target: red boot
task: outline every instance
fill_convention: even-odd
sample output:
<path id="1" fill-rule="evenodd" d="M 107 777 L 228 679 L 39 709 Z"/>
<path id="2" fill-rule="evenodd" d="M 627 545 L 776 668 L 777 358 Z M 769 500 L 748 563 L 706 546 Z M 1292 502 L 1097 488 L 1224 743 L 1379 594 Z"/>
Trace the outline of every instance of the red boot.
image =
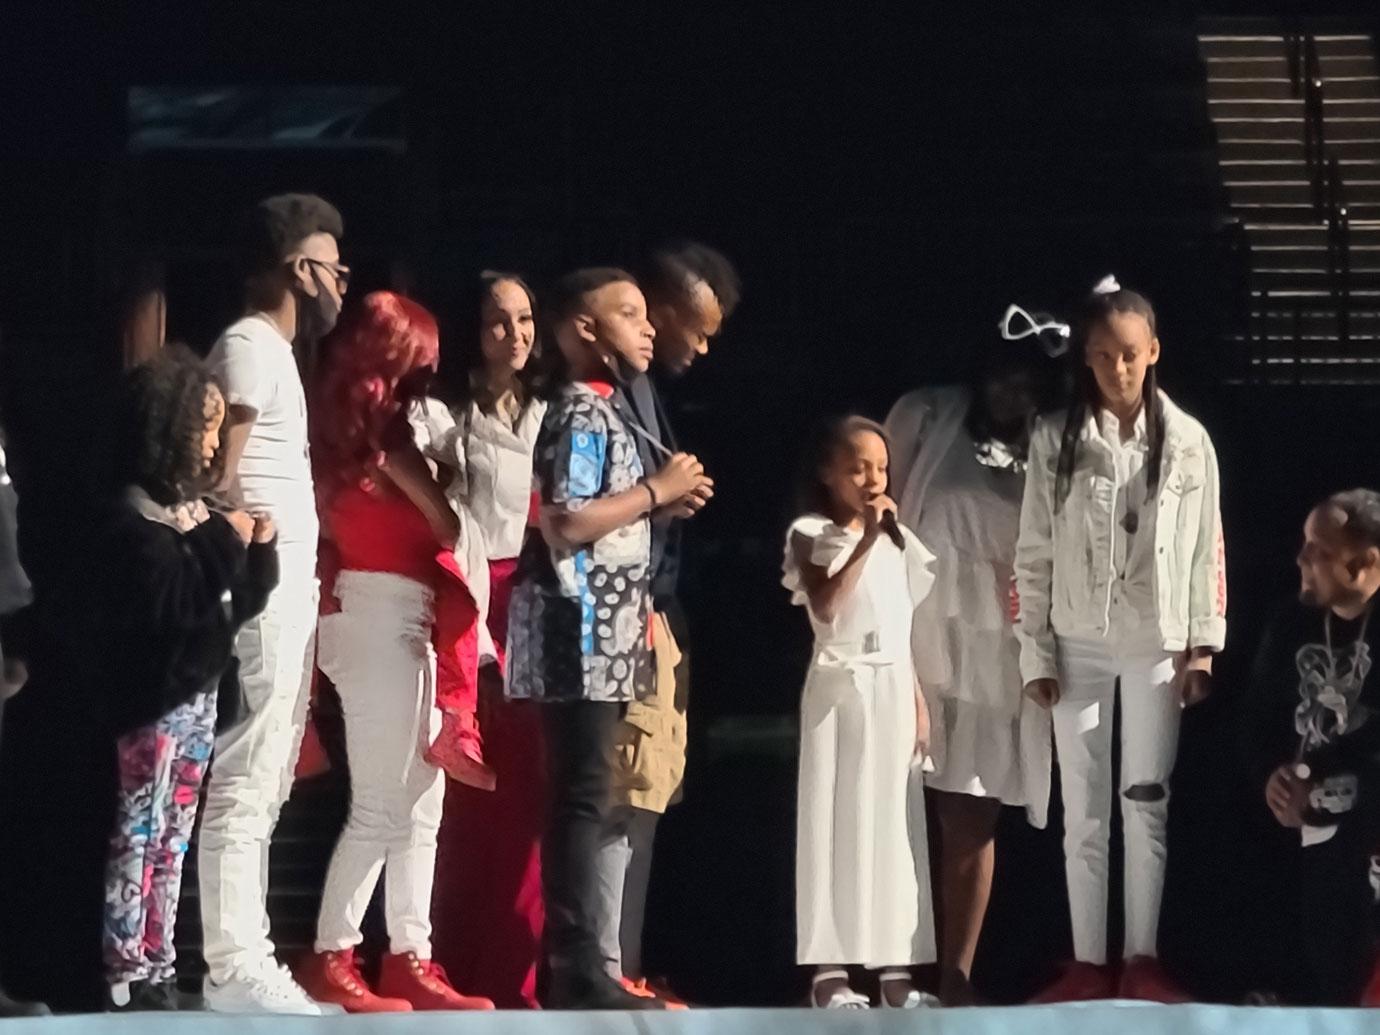
<path id="1" fill-rule="evenodd" d="M 473 712 L 443 712 L 441 732 L 425 753 L 424 758 L 428 763 L 443 769 L 453 780 L 480 790 L 491 791 L 495 789 L 497 780 L 495 771 L 484 763 L 482 745 L 477 720 Z"/>
<path id="2" fill-rule="evenodd" d="M 1111 998 L 1114 991 L 1114 980 L 1108 967 L 1077 961 L 1066 965 L 1061 974 L 1050 986 L 1030 1000 L 1031 1004 L 1037 1005 L 1097 1000 Z"/>
<path id="3" fill-rule="evenodd" d="M 1167 973 L 1156 958 L 1148 956 L 1138 956 L 1125 961 L 1116 996 L 1121 999 L 1146 1001 L 1167 1004 L 1189 1003 L 1193 1001 Z"/>
<path id="4" fill-rule="evenodd" d="M 405 998 L 389 998 L 376 995 L 368 986 L 361 975 L 352 949 L 312 953 L 297 967 L 296 976 L 299 983 L 311 998 L 319 1002 L 341 1006 L 349 1013 L 411 1012 L 412 1006 Z"/>
<path id="5" fill-rule="evenodd" d="M 408 1002 L 415 1011 L 495 1010 L 495 1004 L 488 998 L 464 996 L 452 987 L 443 969 L 431 960 L 422 960 L 414 953 L 385 955 L 381 969 L 379 985 L 381 993 Z"/>

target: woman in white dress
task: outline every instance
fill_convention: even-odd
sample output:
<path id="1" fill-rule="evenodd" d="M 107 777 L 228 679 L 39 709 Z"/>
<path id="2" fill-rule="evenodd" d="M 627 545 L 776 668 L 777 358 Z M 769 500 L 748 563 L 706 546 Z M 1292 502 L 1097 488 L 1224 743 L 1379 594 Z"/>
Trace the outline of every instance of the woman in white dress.
<path id="1" fill-rule="evenodd" d="M 1001 805 L 1024 806 L 1034 827 L 1045 826 L 1049 791 L 1050 735 L 1048 714 L 1023 697 L 1015 630 L 1014 562 L 1030 430 L 1037 413 L 1057 406 L 1062 394 L 1062 355 L 1067 347 L 1067 327 L 1044 316 L 1031 317 L 1013 305 L 1001 325 L 1003 341 L 984 348 L 972 385 L 922 389 L 903 396 L 888 417 L 900 521 L 936 553 L 934 589 L 922 604 L 915 625 L 914 657 L 930 710 L 933 771 L 926 775 L 941 826 L 940 892 L 944 922 L 940 940 L 941 998 L 946 1005 L 972 1005 L 971 970 L 990 895 L 995 861 L 995 833 Z"/>
<path id="2" fill-rule="evenodd" d="M 828 1008 L 862 1008 L 871 1004 L 850 988 L 846 966 L 860 966 L 879 971 L 883 1005 L 912 1008 L 931 1001 L 912 985 L 910 967 L 935 960 L 923 794 L 918 775 L 928 736 L 927 712 L 910 655 L 913 613 L 931 586 L 930 554 L 911 533 L 896 526 L 895 505 L 887 496 L 888 447 L 882 427 L 864 418 L 848 417 L 830 423 L 807 455 L 801 517 L 790 527 L 782 579 L 795 603 L 807 607 L 816 641 L 802 699 L 797 862 L 798 963 L 815 966 L 812 1005 Z"/>

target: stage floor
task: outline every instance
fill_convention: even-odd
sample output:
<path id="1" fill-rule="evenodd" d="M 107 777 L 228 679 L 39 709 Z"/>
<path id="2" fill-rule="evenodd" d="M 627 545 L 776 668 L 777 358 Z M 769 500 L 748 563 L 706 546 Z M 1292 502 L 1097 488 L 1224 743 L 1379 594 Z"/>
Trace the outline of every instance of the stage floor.
<path id="1" fill-rule="evenodd" d="M 482 1014 L 427 1014 L 329 1018 L 231 1017 L 203 1014 L 86 1015 L 4 1022 L 5 1035 L 271 1035 L 320 1035 L 343 1030 L 361 1035 L 376 1031 L 396 1035 L 713 1035 L 760 1035 L 776 1031 L 800 1035 L 828 1035 L 847 1032 L 891 1033 L 920 1032 L 947 1035 L 1215 1035 L 1237 1031 L 1253 1035 L 1361 1035 L 1380 1031 L 1380 1010 L 1253 1009 L 1207 1005 L 1167 1007 L 1135 1003 L 1104 1002 L 1083 1005 L 965 1009 L 958 1010 L 829 1012 L 804 1010 L 699 1010 L 669 1013 L 580 1013 L 502 1012 Z"/>

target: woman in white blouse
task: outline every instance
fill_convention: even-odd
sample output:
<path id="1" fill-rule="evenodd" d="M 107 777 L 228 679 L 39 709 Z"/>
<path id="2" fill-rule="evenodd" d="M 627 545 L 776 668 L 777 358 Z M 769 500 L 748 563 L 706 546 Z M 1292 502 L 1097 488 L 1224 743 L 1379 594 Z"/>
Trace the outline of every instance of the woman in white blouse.
<path id="1" fill-rule="evenodd" d="M 480 648 L 493 662 L 481 670 L 481 724 L 485 760 L 497 775 L 492 793 L 450 781 L 442 830 L 434 910 L 437 927 L 434 954 L 455 978 L 493 998 L 500 1008 L 536 1007 L 535 970 L 543 922 L 539 853 L 543 806 L 543 757 L 539 718 L 527 705 L 504 703 L 499 672 L 507 630 L 508 604 L 515 568 L 531 515 L 532 451 L 547 406 L 537 393 L 540 362 L 534 294 L 519 275 L 487 271 L 478 276 L 457 333 L 442 341 L 441 380 L 445 402 L 430 398 L 414 424 L 428 454 L 452 475 L 447 492 L 461 517 L 465 573 L 483 608 L 487 580 L 487 628 L 493 642 Z"/>

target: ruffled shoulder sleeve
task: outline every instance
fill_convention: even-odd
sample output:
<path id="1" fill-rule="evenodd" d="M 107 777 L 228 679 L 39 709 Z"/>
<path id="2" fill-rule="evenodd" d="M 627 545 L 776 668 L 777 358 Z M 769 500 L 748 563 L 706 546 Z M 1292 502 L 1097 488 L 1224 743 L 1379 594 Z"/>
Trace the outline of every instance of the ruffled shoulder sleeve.
<path id="1" fill-rule="evenodd" d="M 908 584 L 913 605 L 918 606 L 929 594 L 935 582 L 935 556 L 906 526 L 900 526 L 905 545 Z"/>
<path id="2" fill-rule="evenodd" d="M 830 574 L 835 573 L 847 559 L 858 540 L 858 534 L 845 530 L 821 515 L 811 514 L 797 519 L 788 530 L 784 552 L 782 584 L 790 591 L 792 604 L 803 606 L 808 605 L 808 596 L 798 561 L 795 545 L 798 538 L 810 540 L 809 563 L 823 568 Z"/>

